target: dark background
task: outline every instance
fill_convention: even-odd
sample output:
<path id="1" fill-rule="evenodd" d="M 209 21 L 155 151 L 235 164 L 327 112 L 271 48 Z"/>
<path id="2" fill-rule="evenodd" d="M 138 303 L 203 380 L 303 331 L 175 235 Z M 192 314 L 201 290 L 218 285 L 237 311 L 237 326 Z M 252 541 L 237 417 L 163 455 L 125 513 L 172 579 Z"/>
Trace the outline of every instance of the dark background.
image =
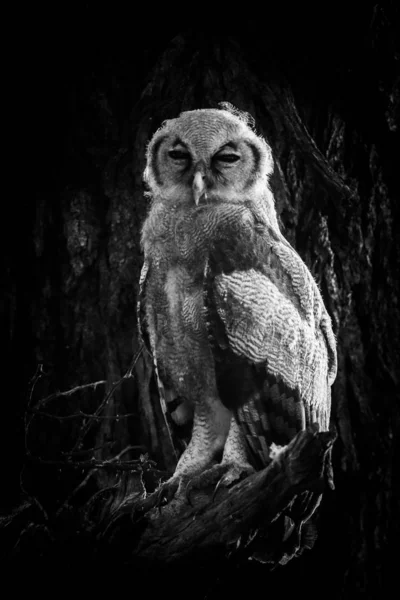
<path id="1" fill-rule="evenodd" d="M 141 181 L 146 143 L 163 119 L 175 116 L 182 110 L 211 106 L 224 99 L 252 113 L 271 146 L 277 163 L 272 182 L 283 231 L 316 276 L 331 315 L 338 341 L 339 371 L 333 394 L 333 421 L 340 435 L 333 454 L 337 489 L 323 500 L 320 538 L 314 552 L 266 580 L 288 594 L 295 589 L 307 590 L 317 571 L 326 580 L 321 592 L 333 598 L 378 597 L 395 576 L 396 549 L 400 528 L 399 493 L 399 448 L 400 420 L 399 389 L 399 224 L 399 14 L 395 2 L 323 5 L 319 9 L 268 4 L 258 16 L 256 7 L 242 7 L 238 15 L 217 14 L 207 7 L 186 7 L 187 16 L 174 16 L 168 9 L 128 7 L 110 10 L 83 3 L 79 8 L 33 9 L 16 20 L 11 54 L 19 59 L 9 83 L 15 99 L 15 149 L 12 158 L 11 192 L 7 193 L 2 224 L 4 344 L 2 465 L 3 513 L 20 502 L 19 473 L 25 457 L 23 415 L 31 378 L 39 362 L 50 375 L 37 395 L 101 379 L 113 380 L 125 372 L 137 345 L 134 314 L 141 259 L 140 226 L 147 211 Z M 118 439 L 121 445 L 134 439 L 145 445 L 162 466 L 162 446 L 150 438 L 140 406 L 140 386 L 136 383 L 122 391 L 114 403 L 138 413 L 129 425 L 112 423 L 98 435 Z M 33 476 L 35 492 L 53 500 L 53 471 Z M 255 566 L 227 579 L 235 591 L 239 581 L 262 581 L 266 574 Z M 54 445 L 69 432 L 47 432 L 36 435 L 35 448 Z M 229 584 L 223 583 L 219 595 L 228 594 Z M 231 12 L 228 6 L 213 6 L 214 10 Z"/>

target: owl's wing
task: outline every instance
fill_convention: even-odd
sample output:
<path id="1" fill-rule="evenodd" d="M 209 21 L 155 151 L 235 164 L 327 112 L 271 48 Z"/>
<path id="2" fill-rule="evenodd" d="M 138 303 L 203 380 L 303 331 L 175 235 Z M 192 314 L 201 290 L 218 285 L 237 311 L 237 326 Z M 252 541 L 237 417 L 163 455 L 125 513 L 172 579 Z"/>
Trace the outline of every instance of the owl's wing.
<path id="1" fill-rule="evenodd" d="M 219 253 L 217 259 L 211 254 L 205 280 L 205 300 L 210 340 L 214 354 L 218 391 L 223 403 L 234 411 L 256 462 L 261 466 L 269 462 L 270 444 L 285 445 L 301 430 L 311 423 L 318 423 L 321 430 L 329 430 L 330 408 L 330 387 L 336 372 L 336 357 L 335 342 L 328 316 L 318 289 L 310 273 L 294 250 L 284 241 L 271 239 L 263 247 L 265 260 L 243 260 L 224 260 L 224 253 Z M 241 269 L 233 268 L 234 263 L 241 264 Z"/>
<path id="2" fill-rule="evenodd" d="M 167 448 L 171 459 L 176 466 L 177 456 L 177 452 L 181 451 L 180 449 L 182 442 L 177 436 L 173 421 L 171 420 L 172 404 L 161 376 L 154 342 L 154 324 L 155 320 L 153 312 L 156 308 L 146 301 L 146 295 L 148 290 L 149 280 L 152 275 L 151 264 L 149 260 L 145 259 L 142 268 L 139 281 L 139 286 L 136 311 L 139 342 L 146 355 L 143 359 L 152 365 L 151 366 L 157 387 L 158 395 L 164 423 L 162 427 L 165 440 L 163 449 Z M 147 396 L 143 394 L 142 402 Z M 151 415 L 150 419 L 155 418 Z"/>
<path id="3" fill-rule="evenodd" d="M 214 356 L 218 393 L 223 403 L 232 410 L 246 440 L 250 458 L 256 468 L 264 468 L 271 461 L 271 445 L 284 446 L 309 424 L 318 423 L 321 430 L 328 430 L 330 417 L 330 387 L 336 375 L 336 345 L 329 318 L 318 289 L 310 273 L 300 258 L 284 239 L 266 234 L 257 244 L 235 242 L 227 252 L 219 246 L 211 248 L 205 279 L 205 302 L 209 335 Z M 316 531 L 311 518 L 323 497 L 317 493 L 306 491 L 294 498 L 276 522 L 281 529 L 284 542 L 282 563 L 307 547 L 312 547 L 316 538 Z"/>
<path id="4" fill-rule="evenodd" d="M 139 283 L 139 287 L 137 299 L 137 308 L 136 312 L 137 320 L 137 325 L 139 338 L 139 342 L 142 346 L 146 348 L 148 352 L 151 352 L 149 338 L 145 323 L 146 323 L 145 306 L 145 291 L 148 273 L 149 271 L 149 262 L 145 260 L 142 267 L 140 275 Z"/>

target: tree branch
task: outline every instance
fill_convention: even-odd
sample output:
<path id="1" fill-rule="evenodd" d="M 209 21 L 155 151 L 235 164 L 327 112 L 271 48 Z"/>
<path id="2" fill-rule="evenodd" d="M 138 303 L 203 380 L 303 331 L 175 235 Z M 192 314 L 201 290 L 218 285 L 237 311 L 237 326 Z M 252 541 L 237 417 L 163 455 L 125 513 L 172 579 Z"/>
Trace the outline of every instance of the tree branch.
<path id="1" fill-rule="evenodd" d="M 163 508 L 154 507 L 154 494 L 141 501 L 133 500 L 124 503 L 111 518 L 103 535 L 112 543 L 121 543 L 123 537 L 125 541 L 136 539 L 136 547 L 132 549 L 131 557 L 168 563 L 189 559 L 194 555 L 204 554 L 211 549 L 226 552 L 238 547 L 246 540 L 245 546 L 254 539 L 256 531 L 262 528 L 263 537 L 272 523 L 295 496 L 307 490 L 321 494 L 325 486 L 324 475 L 326 456 L 330 451 L 336 436 L 329 432 L 318 433 L 317 429 L 310 429 L 299 433 L 269 466 L 229 488 L 220 488 L 215 499 L 211 499 L 214 489 L 197 492 L 192 506 L 181 496 Z M 138 517 L 138 508 L 142 505 L 151 507 Z"/>

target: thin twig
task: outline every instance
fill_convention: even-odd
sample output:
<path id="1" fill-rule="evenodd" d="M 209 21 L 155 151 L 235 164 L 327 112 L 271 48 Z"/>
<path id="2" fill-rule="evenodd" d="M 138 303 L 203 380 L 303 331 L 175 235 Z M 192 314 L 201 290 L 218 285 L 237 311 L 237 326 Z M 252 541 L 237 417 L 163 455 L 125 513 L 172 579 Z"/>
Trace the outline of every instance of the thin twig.
<path id="1" fill-rule="evenodd" d="M 135 450 L 139 449 L 143 451 L 144 450 L 146 450 L 145 446 L 141 445 L 130 445 L 125 448 L 117 455 L 110 460 L 117 460 L 121 458 L 124 454 L 131 450 Z"/>
<path id="2" fill-rule="evenodd" d="M 115 419 L 117 420 L 136 416 L 136 413 L 126 413 L 117 415 L 107 416 L 96 416 L 96 413 L 85 413 L 80 410 L 74 414 L 61 416 L 49 413 L 32 408 L 33 409 L 28 409 L 28 412 L 36 415 L 45 417 L 60 421 L 71 420 L 78 417 L 98 420 L 107 419 Z"/>
<path id="3" fill-rule="evenodd" d="M 134 356 L 130 366 L 124 376 L 112 385 L 111 388 L 104 398 L 91 419 L 86 425 L 82 427 L 81 432 L 72 450 L 73 451 L 77 450 L 82 442 L 87 433 L 89 432 L 94 422 L 95 418 L 99 416 L 116 390 L 120 385 L 124 379 L 133 377 L 132 371 L 143 350 L 143 346 L 141 346 Z"/>
<path id="4" fill-rule="evenodd" d="M 67 397 L 85 389 L 92 388 L 96 389 L 97 386 L 106 384 L 108 382 L 105 380 L 100 380 L 98 381 L 80 385 L 63 392 L 59 391 L 55 392 L 43 399 L 38 402 L 37 405 L 39 407 L 45 406 L 46 404 L 55 399 L 61 397 Z"/>
<path id="5" fill-rule="evenodd" d="M 38 456 L 28 455 L 29 460 L 36 463 L 80 470 L 87 469 L 108 469 L 120 471 L 141 471 L 148 465 L 155 466 L 155 462 L 149 460 L 144 463 L 139 459 L 132 460 L 130 461 L 116 462 L 112 459 L 104 461 L 100 461 L 93 458 L 89 460 L 76 462 L 44 459 Z"/>
<path id="6" fill-rule="evenodd" d="M 40 502 L 36 497 L 28 492 L 27 491 L 24 486 L 22 476 L 23 478 L 23 474 L 24 468 L 23 466 L 20 475 L 20 488 L 22 493 L 34 504 L 38 507 L 40 511 L 43 515 L 46 521 L 50 520 L 49 519 L 48 513 Z"/>
<path id="7" fill-rule="evenodd" d="M 95 469 L 91 469 L 85 477 L 80 483 L 71 493 L 66 499 L 57 511 L 56 516 L 58 517 L 64 508 L 68 508 L 70 500 L 82 489 L 86 486 L 92 476 L 95 472 Z"/>
<path id="8" fill-rule="evenodd" d="M 33 396 L 36 385 L 41 378 L 46 375 L 43 369 L 43 364 L 39 363 L 33 376 L 30 381 L 27 408 L 31 407 L 33 400 Z M 20 490 L 31 502 L 37 506 L 47 521 L 49 520 L 47 512 L 37 498 L 26 491 L 23 481 L 24 465 L 20 471 L 19 480 Z M 34 417 L 28 418 L 28 411 L 26 410 L 24 414 L 24 444 L 26 455 L 30 453 L 28 445 L 28 433 L 30 425 Z"/>
<path id="9" fill-rule="evenodd" d="M 28 442 L 27 437 L 29 428 L 32 421 L 34 417 L 28 418 L 28 411 L 32 405 L 33 399 L 34 390 L 39 380 L 46 374 L 43 370 L 43 364 L 39 363 L 36 368 L 35 373 L 31 379 L 29 385 L 29 389 L 27 405 L 27 409 L 24 414 L 24 439 L 25 451 L 28 452 Z"/>
<path id="10" fill-rule="evenodd" d="M 96 447 L 92 447 L 87 449 L 80 449 L 82 450 L 72 452 L 70 451 L 61 452 L 62 456 L 70 458 L 71 457 L 81 456 L 85 454 L 93 454 L 98 451 L 106 448 L 111 446 L 111 447 L 115 445 L 117 443 L 114 441 L 108 441 L 103 444 Z"/>

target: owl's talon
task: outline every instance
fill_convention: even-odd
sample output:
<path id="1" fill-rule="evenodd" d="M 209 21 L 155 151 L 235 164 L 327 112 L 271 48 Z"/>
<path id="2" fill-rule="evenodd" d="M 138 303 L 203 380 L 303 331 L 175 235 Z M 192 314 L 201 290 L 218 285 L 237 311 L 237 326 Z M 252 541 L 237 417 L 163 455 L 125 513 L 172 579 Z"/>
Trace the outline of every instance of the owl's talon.
<path id="1" fill-rule="evenodd" d="M 221 478 L 221 465 L 214 465 L 214 466 L 204 471 L 195 477 L 191 478 L 186 487 L 185 493 L 187 502 L 193 507 L 193 504 L 191 500 L 191 495 L 194 490 L 200 490 L 205 489 L 213 485 L 216 480 Z"/>
<path id="2" fill-rule="evenodd" d="M 143 498 L 135 504 L 134 515 L 134 520 L 138 520 L 142 519 L 145 514 L 156 508 L 161 509 L 161 503 L 159 489 Z"/>
<path id="3" fill-rule="evenodd" d="M 193 479 L 191 479 L 188 483 L 185 489 L 185 495 L 187 503 L 193 508 L 193 503 L 192 503 L 190 495 L 194 487 L 196 487 L 195 484 L 191 483 L 193 482 Z"/>
<path id="4" fill-rule="evenodd" d="M 224 479 L 224 476 L 222 476 L 219 480 L 216 486 L 215 487 L 212 497 L 212 502 L 214 502 L 218 491 Z"/>
<path id="5" fill-rule="evenodd" d="M 157 506 L 161 511 L 161 507 L 166 505 L 170 503 L 173 498 L 175 497 L 180 485 L 180 478 L 176 478 L 172 477 L 172 478 L 161 484 L 156 492 L 157 498 Z"/>
<path id="6" fill-rule="evenodd" d="M 161 483 L 156 491 L 148 495 L 137 503 L 135 507 L 135 512 L 140 519 L 145 513 L 157 508 L 161 514 L 161 508 L 170 503 L 172 499 L 176 496 L 181 484 L 181 477 L 171 477 L 171 479 Z"/>
<path id="7" fill-rule="evenodd" d="M 212 499 L 214 501 L 218 491 L 221 486 L 228 488 L 244 479 L 255 472 L 254 468 L 247 464 L 230 463 L 226 463 L 221 465 L 225 468 L 225 473 L 221 476 L 215 488 Z"/>
<path id="8" fill-rule="evenodd" d="M 193 505 L 191 501 L 191 493 L 195 490 L 205 489 L 211 486 L 215 485 L 212 495 L 211 501 L 214 502 L 217 493 L 221 486 L 225 487 L 229 487 L 234 484 L 253 473 L 254 469 L 248 464 L 238 464 L 230 462 L 216 464 L 190 480 L 186 487 L 185 493 L 187 501 L 192 507 Z"/>

